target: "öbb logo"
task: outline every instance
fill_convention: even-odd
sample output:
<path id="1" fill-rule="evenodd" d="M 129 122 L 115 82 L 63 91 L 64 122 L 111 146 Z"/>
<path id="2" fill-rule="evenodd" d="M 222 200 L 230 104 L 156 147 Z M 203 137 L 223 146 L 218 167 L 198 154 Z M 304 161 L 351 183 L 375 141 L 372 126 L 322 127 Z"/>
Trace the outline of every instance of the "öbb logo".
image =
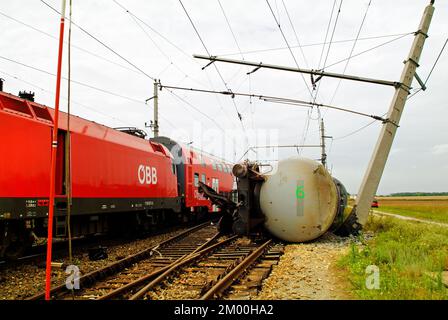
<path id="1" fill-rule="evenodd" d="M 155 167 L 140 165 L 138 168 L 138 177 L 140 184 L 157 184 L 157 170 Z"/>

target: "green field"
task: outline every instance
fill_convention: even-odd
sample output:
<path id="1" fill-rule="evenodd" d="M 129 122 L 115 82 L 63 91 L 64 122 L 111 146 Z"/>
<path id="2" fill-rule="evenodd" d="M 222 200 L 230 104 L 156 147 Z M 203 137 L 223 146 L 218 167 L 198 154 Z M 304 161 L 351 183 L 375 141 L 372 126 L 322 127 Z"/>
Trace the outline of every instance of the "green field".
<path id="1" fill-rule="evenodd" d="M 407 216 L 441 222 L 448 223 L 448 197 L 444 196 L 423 196 L 419 197 L 378 197 L 379 208 L 374 208 L 374 210 Z"/>
<path id="2" fill-rule="evenodd" d="M 347 274 L 355 296 L 361 299 L 448 299 L 448 290 L 443 283 L 442 277 L 448 269 L 448 228 L 406 221 L 385 217 L 370 217 L 369 221 L 364 230 L 374 232 L 375 236 L 369 240 L 365 240 L 364 236 L 360 236 L 361 243 L 353 243 L 349 251 L 339 262 L 339 267 Z M 380 285 L 379 289 L 366 289 L 366 268 L 370 265 L 379 266 L 379 273 Z"/>

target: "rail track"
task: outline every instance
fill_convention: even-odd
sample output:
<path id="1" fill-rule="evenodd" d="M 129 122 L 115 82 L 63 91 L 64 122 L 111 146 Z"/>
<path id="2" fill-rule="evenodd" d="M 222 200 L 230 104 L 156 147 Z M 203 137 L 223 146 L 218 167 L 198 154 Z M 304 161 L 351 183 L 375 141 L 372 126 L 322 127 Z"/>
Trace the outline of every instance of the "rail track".
<path id="1" fill-rule="evenodd" d="M 97 246 L 103 246 L 108 247 L 130 243 L 138 239 L 143 239 L 155 236 L 177 230 L 179 226 L 173 227 L 167 227 L 156 230 L 152 230 L 149 232 L 143 232 L 123 240 L 124 239 L 117 240 L 117 239 L 104 234 L 100 234 L 95 236 L 81 237 L 72 239 L 72 243 L 74 250 L 82 252 Z M 35 245 L 30 249 L 29 249 L 25 255 L 14 260 L 10 260 L 0 259 L 0 270 L 8 268 L 18 267 L 18 266 L 32 263 L 40 265 L 45 263 L 47 245 L 47 243 Z M 53 259 L 62 259 L 68 257 L 68 240 L 64 239 L 53 242 Z"/>
<path id="2" fill-rule="evenodd" d="M 282 253 L 283 247 L 278 244 L 273 244 L 271 240 L 263 240 L 253 241 L 233 236 L 223 236 L 209 223 L 205 223 L 189 229 L 155 246 L 123 259 L 81 277 L 79 290 L 68 290 L 64 284 L 53 288 L 51 294 L 53 299 L 107 300 L 112 299 L 145 300 L 150 299 L 171 298 L 159 292 L 174 290 L 177 294 L 173 299 L 210 299 L 221 297 L 231 291 L 231 298 L 235 297 L 234 292 L 249 291 L 261 286 L 262 280 L 267 277 L 272 267 L 278 260 Z M 36 300 L 45 298 L 43 292 L 28 298 L 28 300 Z"/>

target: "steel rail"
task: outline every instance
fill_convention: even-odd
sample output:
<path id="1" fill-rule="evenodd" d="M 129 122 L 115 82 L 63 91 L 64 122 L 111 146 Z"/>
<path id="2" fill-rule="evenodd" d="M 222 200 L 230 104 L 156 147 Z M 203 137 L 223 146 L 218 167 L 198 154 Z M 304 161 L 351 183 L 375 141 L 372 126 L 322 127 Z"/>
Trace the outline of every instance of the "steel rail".
<path id="1" fill-rule="evenodd" d="M 196 253 L 197 251 L 205 248 L 218 238 L 221 235 L 218 231 L 213 237 L 190 253 L 183 256 L 179 258 L 172 263 L 157 270 L 153 271 L 153 272 L 125 285 L 110 292 L 98 298 L 97 300 L 105 300 L 114 298 L 121 294 L 125 293 L 127 291 L 131 290 L 140 285 L 162 274 L 173 266 L 181 261 L 189 255 Z"/>
<path id="2" fill-rule="evenodd" d="M 201 229 L 209 225 L 211 222 L 206 222 L 196 226 L 188 229 L 168 239 L 163 241 L 157 245 L 151 248 L 145 249 L 137 253 L 106 266 L 99 269 L 91 272 L 79 278 L 80 285 L 84 285 L 92 283 L 96 280 L 101 279 L 120 270 L 121 270 L 134 263 L 142 260 L 149 256 L 152 256 L 153 252 L 159 248 L 167 245 L 181 238 L 185 237 L 196 230 Z M 65 283 L 54 287 L 51 289 L 50 294 L 60 293 L 67 290 Z M 24 300 L 39 300 L 45 297 L 45 292 L 41 292 L 37 294 L 27 298 Z"/>
<path id="3" fill-rule="evenodd" d="M 197 252 L 186 255 L 180 258 L 169 266 L 166 270 L 155 279 L 145 286 L 132 296 L 129 300 L 136 300 L 141 298 L 150 290 L 164 280 L 175 271 L 181 267 L 201 257 L 217 248 L 234 240 L 238 237 L 236 235 L 221 241 L 202 250 Z"/>
<path id="4" fill-rule="evenodd" d="M 231 284 L 247 270 L 247 268 L 251 266 L 258 258 L 262 256 L 266 248 L 271 244 L 272 240 L 270 239 L 253 252 L 234 268 L 225 276 L 209 289 L 206 293 L 201 296 L 200 300 L 205 300 L 212 299 L 216 295 L 221 293 L 231 286 Z"/>

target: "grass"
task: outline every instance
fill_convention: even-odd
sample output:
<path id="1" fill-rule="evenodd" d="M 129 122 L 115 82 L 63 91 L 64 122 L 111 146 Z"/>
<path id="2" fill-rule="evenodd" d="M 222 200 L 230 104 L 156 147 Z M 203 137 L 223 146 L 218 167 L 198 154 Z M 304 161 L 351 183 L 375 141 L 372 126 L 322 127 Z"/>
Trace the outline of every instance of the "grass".
<path id="1" fill-rule="evenodd" d="M 338 266 L 348 273 L 348 278 L 353 287 L 354 294 L 361 299 L 448 299 L 448 290 L 442 282 L 442 272 L 448 269 L 448 228 L 422 224 L 384 217 L 371 217 L 364 230 L 374 232 L 375 236 L 371 239 L 366 241 L 364 237 L 360 235 L 360 243 L 352 243 L 350 251 L 338 261 Z M 380 289 L 366 289 L 366 268 L 369 264 L 379 266 Z"/>
<path id="2" fill-rule="evenodd" d="M 389 197 L 387 198 L 378 198 L 379 208 L 374 208 L 374 210 L 407 216 L 441 222 L 448 223 L 448 197 L 401 197 L 399 198 Z"/>

